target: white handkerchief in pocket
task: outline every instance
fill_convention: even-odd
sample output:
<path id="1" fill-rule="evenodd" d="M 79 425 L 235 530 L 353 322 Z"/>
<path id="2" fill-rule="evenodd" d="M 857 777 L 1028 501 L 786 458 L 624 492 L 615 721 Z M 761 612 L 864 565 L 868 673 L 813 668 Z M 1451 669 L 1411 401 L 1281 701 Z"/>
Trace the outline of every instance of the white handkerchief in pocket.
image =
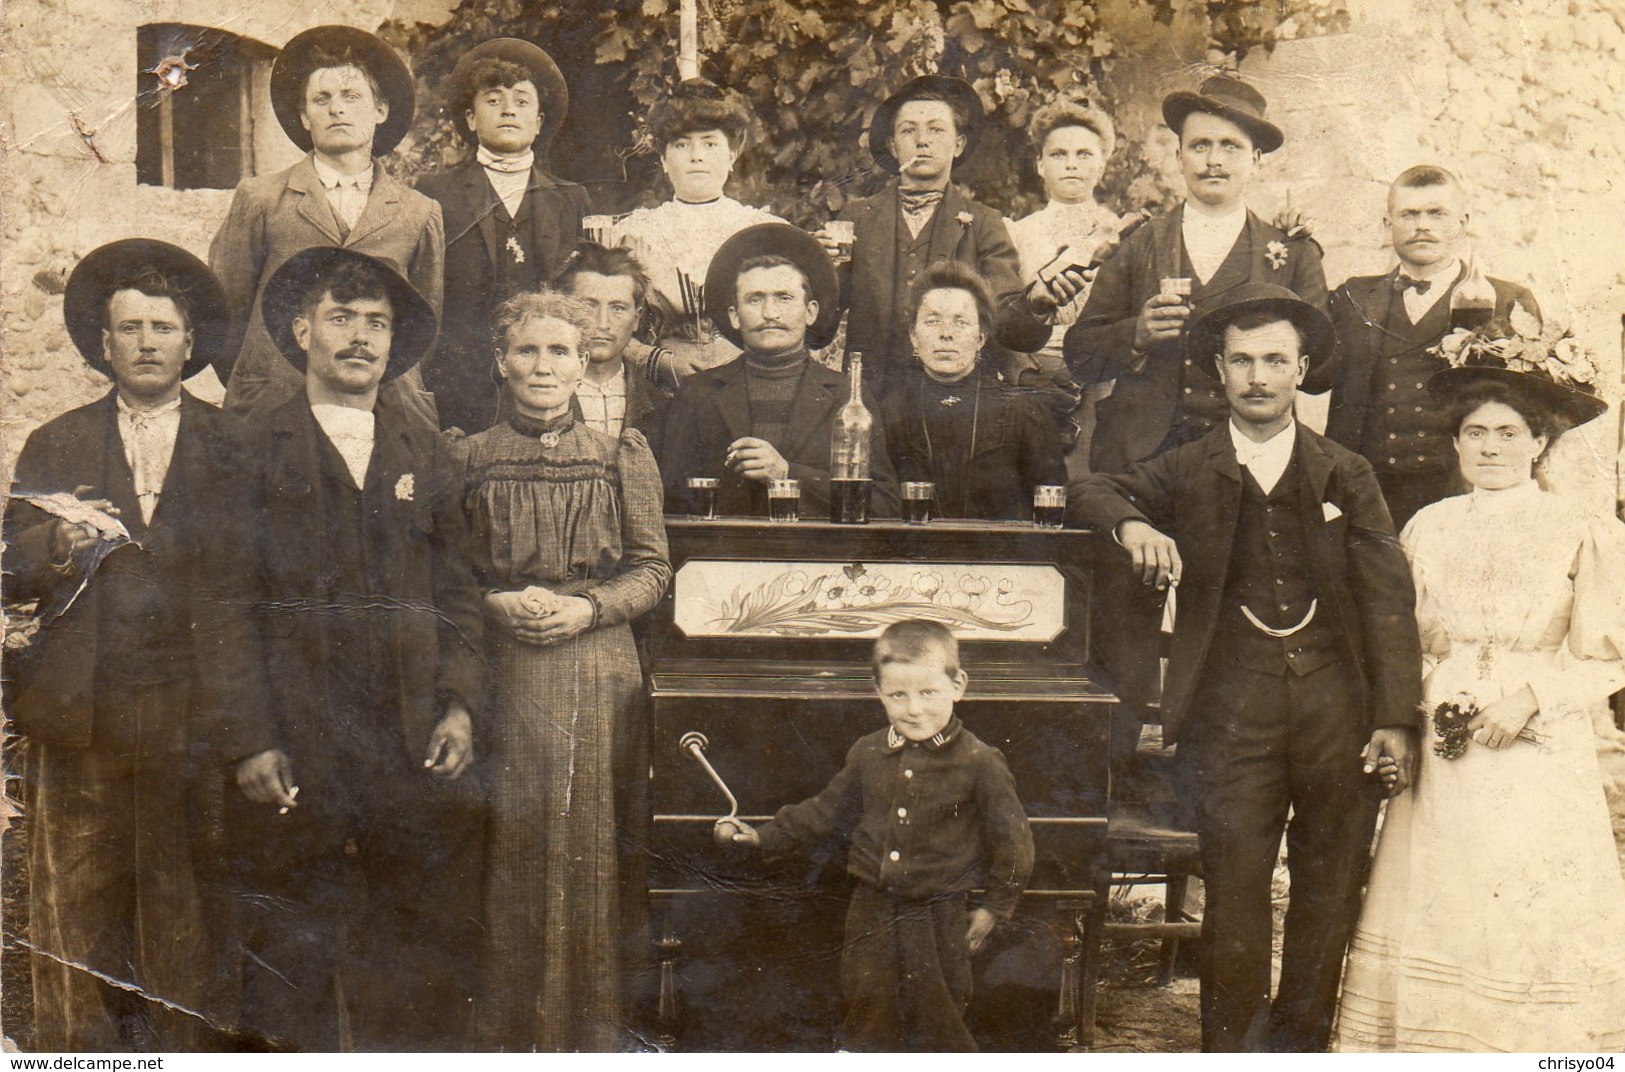
<path id="1" fill-rule="evenodd" d="M 1337 505 L 1331 502 L 1322 502 L 1324 520 L 1328 523 L 1342 516 L 1343 512 Z"/>

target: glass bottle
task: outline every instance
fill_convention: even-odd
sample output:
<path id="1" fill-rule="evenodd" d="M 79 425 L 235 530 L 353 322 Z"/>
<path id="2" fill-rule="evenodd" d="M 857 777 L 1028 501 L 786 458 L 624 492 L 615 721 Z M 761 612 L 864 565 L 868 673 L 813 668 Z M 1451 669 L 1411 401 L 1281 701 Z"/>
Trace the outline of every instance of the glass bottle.
<path id="1" fill-rule="evenodd" d="M 831 521 L 838 523 L 859 524 L 867 522 L 870 491 L 870 459 L 873 419 L 862 400 L 862 354 L 854 351 L 848 363 L 849 396 L 836 415 L 832 430 L 831 453 Z"/>
<path id="2" fill-rule="evenodd" d="M 1469 262 L 1466 274 L 1450 294 L 1450 330 L 1479 331 L 1486 327 L 1494 317 L 1496 298 L 1494 288 L 1484 273 L 1479 260 L 1475 255 Z"/>

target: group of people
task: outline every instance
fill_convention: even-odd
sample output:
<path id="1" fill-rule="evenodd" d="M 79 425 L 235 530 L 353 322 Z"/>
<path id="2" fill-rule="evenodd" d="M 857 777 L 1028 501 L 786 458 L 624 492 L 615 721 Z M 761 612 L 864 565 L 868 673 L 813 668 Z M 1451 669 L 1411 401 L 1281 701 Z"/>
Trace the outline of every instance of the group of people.
<path id="1" fill-rule="evenodd" d="M 1070 520 L 1102 535 L 1091 611 L 1100 673 L 1121 698 L 1115 742 L 1152 716 L 1177 745 L 1207 880 L 1201 1007 L 1207 1049 L 1614 1049 L 1625 1043 L 1625 893 L 1605 811 L 1587 707 L 1625 684 L 1625 536 L 1534 483 L 1534 463 L 1565 430 L 1606 406 L 1570 366 L 1444 353 L 1453 294 L 1467 278 L 1461 185 L 1446 170 L 1412 167 L 1393 183 L 1386 213 L 1399 268 L 1327 291 L 1317 245 L 1301 226 L 1263 221 L 1245 207 L 1248 183 L 1263 154 L 1283 143 L 1256 88 L 1219 76 L 1165 99 L 1188 197 L 1170 215 L 1119 219 L 1094 201 L 1115 142 L 1098 106 L 1064 96 L 1032 120 L 1041 211 L 1011 224 L 951 181 L 984 120 L 969 84 L 940 75 L 911 80 L 874 110 L 868 143 L 893 178 L 811 234 L 724 193 L 751 117 L 734 93 L 700 80 L 681 83 L 649 119 L 673 199 L 619 218 L 596 217 L 582 188 L 538 162 L 569 107 L 557 65 L 535 44 L 498 38 L 467 53 L 448 81 L 446 105 L 472 156 L 451 171 L 403 185 L 379 164 L 406 132 L 414 84 L 402 60 L 377 36 L 334 25 L 296 35 L 278 55 L 270 89 L 281 126 L 307 155 L 287 171 L 243 180 L 210 250 L 208 265 L 173 245 L 115 241 L 84 257 L 63 295 L 68 332 L 84 358 L 113 382 L 104 398 L 52 420 L 29 436 L 6 513 L 6 600 L 33 605 L 40 631 L 8 656 L 9 714 L 26 740 L 36 1045 L 43 1049 L 618 1049 L 633 1045 L 638 978 L 647 970 L 643 856 L 648 821 L 646 678 L 631 626 L 663 597 L 671 575 L 662 516 L 686 507 L 691 478 L 716 479 L 722 513 L 766 516 L 768 484 L 798 481 L 805 517 L 829 508 L 836 411 L 855 395 L 874 416 L 869 477 L 877 517 L 897 516 L 900 482 L 931 482 L 938 516 L 1017 521 L 1032 516 L 1032 488 L 1073 480 Z M 956 850 L 952 889 L 920 888 L 866 862 L 863 829 L 794 809 L 732 840 L 781 848 L 820 831 L 852 834 L 850 952 L 889 902 L 960 896 L 949 928 L 921 940 L 979 947 L 1022 884 L 1021 865 L 991 876 L 984 853 Z M 951 718 L 965 681 L 949 636 L 897 640 L 909 652 L 875 666 L 892 729 L 853 748 L 881 771 L 915 746 L 942 749 L 944 769 L 1005 769 Z M 920 980 L 919 963 L 866 947 L 847 979 L 851 1046 L 962 1047 L 968 977 L 934 981 L 930 1031 L 875 1011 Z M 1293 869 L 1279 996 L 1271 997 L 1272 867 L 1284 832 Z M 1431 746 L 1418 706 L 1462 715 L 1455 755 Z M 1527 290 L 1493 279 L 1496 318 L 1539 316 Z M 181 389 L 212 364 L 227 381 L 224 411 Z M 1296 419 L 1298 394 L 1331 392 L 1325 437 Z M 832 784 L 854 824 L 870 774 Z M 1173 621 L 1166 686 L 1158 687 L 1158 621 Z M 883 687 L 900 674 L 933 682 L 925 701 Z M 838 372 L 840 352 L 864 355 L 862 384 Z M 1362 913 L 1372 834 L 1391 796 Z M 985 886 L 997 904 L 966 910 L 963 895 Z"/>

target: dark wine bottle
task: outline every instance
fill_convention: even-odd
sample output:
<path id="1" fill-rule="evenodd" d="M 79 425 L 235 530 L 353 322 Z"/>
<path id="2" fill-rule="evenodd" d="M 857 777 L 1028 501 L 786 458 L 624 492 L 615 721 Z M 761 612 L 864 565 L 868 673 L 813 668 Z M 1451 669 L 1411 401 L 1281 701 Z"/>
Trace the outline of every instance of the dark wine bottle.
<path id="1" fill-rule="evenodd" d="M 1469 263 L 1465 277 L 1457 284 L 1450 297 L 1450 330 L 1480 331 L 1494 319 L 1496 299 L 1494 288 L 1485 275 L 1476 255 Z"/>

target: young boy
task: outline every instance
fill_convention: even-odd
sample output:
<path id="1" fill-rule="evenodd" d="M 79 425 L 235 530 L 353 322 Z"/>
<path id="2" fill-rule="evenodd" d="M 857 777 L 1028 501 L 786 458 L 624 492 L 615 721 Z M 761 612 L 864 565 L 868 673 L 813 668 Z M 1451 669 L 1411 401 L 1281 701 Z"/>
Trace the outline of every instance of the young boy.
<path id="1" fill-rule="evenodd" d="M 962 1020 L 971 989 L 970 956 L 980 950 L 999 919 L 1009 919 L 1031 871 L 1034 855 L 1031 832 L 1003 754 L 976 738 L 953 713 L 968 684 L 953 634 L 940 623 L 914 620 L 893 623 L 876 640 L 873 656 L 876 683 L 890 726 L 860 738 L 848 752 L 845 766 L 820 795 L 784 809 L 758 830 L 736 820 L 718 822 L 717 839 L 759 847 L 770 857 L 786 855 L 830 836 L 851 837 L 848 872 L 856 881 L 846 922 L 841 971 L 846 1006 L 844 1047 L 856 1051 L 975 1051 L 975 1042 Z M 980 905 L 970 910 L 967 897 L 976 887 L 986 890 Z"/>

